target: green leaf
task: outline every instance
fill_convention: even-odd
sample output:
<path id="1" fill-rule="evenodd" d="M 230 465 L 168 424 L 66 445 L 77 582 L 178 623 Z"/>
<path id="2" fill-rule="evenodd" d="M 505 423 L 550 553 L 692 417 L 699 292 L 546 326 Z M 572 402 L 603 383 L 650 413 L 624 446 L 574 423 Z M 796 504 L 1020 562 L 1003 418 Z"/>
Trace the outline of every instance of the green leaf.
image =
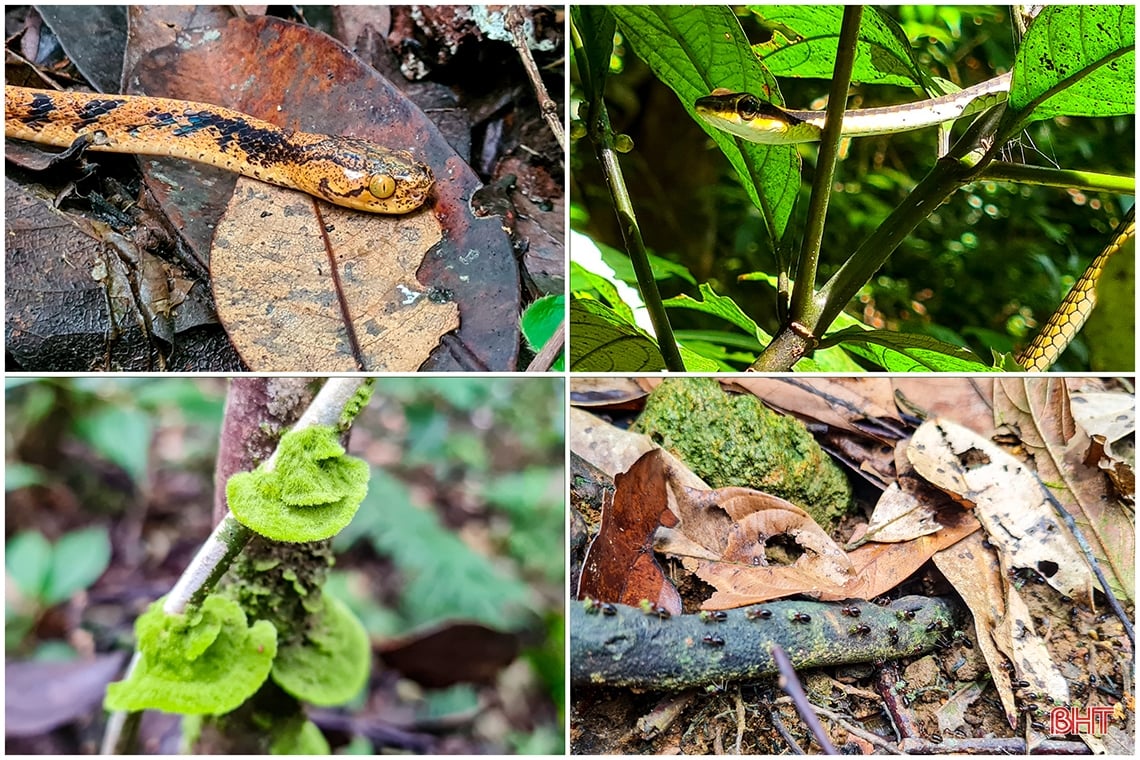
<path id="1" fill-rule="evenodd" d="M 703 300 L 698 301 L 686 295 L 668 299 L 664 302 L 666 307 L 688 309 L 719 317 L 738 327 L 750 336 L 755 338 L 763 344 L 770 342 L 771 336 L 761 329 L 731 298 L 719 295 L 706 282 L 698 287 Z"/>
<path id="2" fill-rule="evenodd" d="M 665 369 L 664 360 L 654 340 L 635 326 L 623 320 L 609 308 L 595 300 L 575 298 L 570 301 L 570 367 L 572 371 L 615 372 L 661 371 Z"/>
<path id="3" fill-rule="evenodd" d="M 44 536 L 37 531 L 27 531 L 15 535 L 6 542 L 5 561 L 8 575 L 22 594 L 28 598 L 42 601 L 45 588 L 51 571 L 52 555 L 52 546 Z"/>
<path id="4" fill-rule="evenodd" d="M 105 571 L 109 565 L 111 556 L 111 544 L 106 527 L 92 527 L 71 532 L 61 537 L 54 547 L 49 574 L 43 591 L 44 602 L 50 605 L 67 600 L 75 593 L 92 585 Z"/>
<path id="5" fill-rule="evenodd" d="M 1135 114 L 1135 7 L 1131 5 L 1046 6 L 1030 26 L 1015 61 L 1013 80 L 1008 100 L 1009 116 L 1020 122 L 1041 120 L 1061 116 L 1108 116 Z"/>
<path id="6" fill-rule="evenodd" d="M 800 159 L 794 146 L 769 146 L 743 141 L 704 123 L 695 113 L 693 107 L 696 100 L 717 88 L 744 91 L 775 92 L 775 80 L 756 59 L 736 18 L 728 6 L 632 5 L 611 7 L 621 29 L 635 51 L 661 81 L 675 92 L 685 109 L 721 149 L 735 170 L 752 203 L 760 210 L 772 238 L 781 240 L 793 209 L 800 182 Z"/>
<path id="7" fill-rule="evenodd" d="M 45 478 L 40 468 L 21 462 L 7 462 L 4 468 L 5 492 L 11 492 L 23 488 L 45 483 Z"/>
<path id="8" fill-rule="evenodd" d="M 779 76 L 830 79 L 833 75 L 843 11 L 842 6 L 814 5 L 776 5 L 772 6 L 749 6 L 748 10 L 773 32 L 771 39 L 752 48 L 772 74 Z M 866 7 L 861 21 L 852 78 L 854 82 L 911 86 L 929 80 L 904 32 L 889 15 L 875 7 Z"/>
<path id="9" fill-rule="evenodd" d="M 550 340 L 564 320 L 565 302 L 563 295 L 547 295 L 538 299 L 523 312 L 520 321 L 521 330 L 528 344 L 537 353 Z M 554 371 L 559 371 L 563 368 L 564 356 L 560 356 L 550 368 Z"/>
<path id="10" fill-rule="evenodd" d="M 571 292 L 580 294 L 592 291 L 600 298 L 623 320 L 629 323 L 635 323 L 634 311 L 623 298 L 617 286 L 605 277 L 590 271 L 577 262 L 573 261 L 569 264 L 571 268 Z M 628 296 L 637 299 L 638 308 L 644 308 L 636 291 L 631 291 Z M 625 285 L 627 291 L 631 290 Z"/>
<path id="11" fill-rule="evenodd" d="M 152 416 L 141 409 L 116 405 L 102 407 L 75 421 L 75 433 L 103 457 L 124 469 L 135 484 L 141 486 L 146 483 L 150 445 L 154 426 Z"/>
<path id="12" fill-rule="evenodd" d="M 925 335 L 849 327 L 826 336 L 823 343 L 828 346 L 840 344 L 853 354 L 862 356 L 891 372 L 912 372 L 935 371 L 958 372 L 989 372 L 993 369 L 982 362 L 968 349 L 945 343 Z"/>
<path id="13" fill-rule="evenodd" d="M 614 18 L 605 6 L 572 5 L 570 9 L 571 21 L 585 54 L 575 59 L 586 100 L 600 102 L 604 95 L 605 84 L 609 71 L 616 25 Z"/>

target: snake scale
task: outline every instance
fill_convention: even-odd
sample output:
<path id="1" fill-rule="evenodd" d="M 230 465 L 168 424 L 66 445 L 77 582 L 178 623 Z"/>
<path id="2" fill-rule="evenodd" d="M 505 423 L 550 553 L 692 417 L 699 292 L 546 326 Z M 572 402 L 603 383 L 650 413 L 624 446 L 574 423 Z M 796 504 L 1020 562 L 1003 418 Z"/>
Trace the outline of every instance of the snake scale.
<path id="1" fill-rule="evenodd" d="M 236 111 L 208 104 L 152 97 L 64 92 L 5 86 L 5 137 L 67 148 L 82 139 L 87 150 L 181 158 L 204 163 L 287 188 L 297 189 L 340 206 L 382 214 L 404 214 L 422 207 L 435 181 L 430 168 L 414 159 L 410 152 L 380 146 L 359 138 L 293 132 Z"/>
<path id="2" fill-rule="evenodd" d="M 571 681 L 577 685 L 596 684 L 668 691 L 738 680 L 752 680 L 777 673 L 770 645 L 780 644 L 797 669 L 889 660 L 930 652 L 941 638 L 950 639 L 958 607 L 946 598 L 907 596 L 884 606 L 864 602 L 834 603 L 780 601 L 722 613 L 723 621 L 708 615 L 684 615 L 666 618 L 633 607 L 586 602 L 571 603 L 570 638 Z M 857 616 L 843 612 L 857 610 Z"/>

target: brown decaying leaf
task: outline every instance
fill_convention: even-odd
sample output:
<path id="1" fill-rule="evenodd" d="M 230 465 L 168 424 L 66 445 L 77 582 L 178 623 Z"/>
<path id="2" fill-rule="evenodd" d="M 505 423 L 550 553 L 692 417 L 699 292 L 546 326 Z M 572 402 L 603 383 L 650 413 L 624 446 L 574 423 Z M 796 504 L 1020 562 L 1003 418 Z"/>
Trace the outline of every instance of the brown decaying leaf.
<path id="1" fill-rule="evenodd" d="M 440 241 L 441 230 L 434 216 L 423 211 L 398 217 L 364 214 L 323 204 L 297 193 L 243 178 L 236 185 L 229 208 L 218 225 L 210 264 L 218 316 L 241 356 L 252 371 L 415 371 L 427 358 L 442 336 L 460 325 L 456 304 L 435 301 L 415 276 L 426 253 Z"/>
<path id="2" fill-rule="evenodd" d="M 912 439 L 907 455 L 915 468 L 932 485 L 975 504 L 974 512 L 1003 557 L 1013 567 L 1030 568 L 1043 574 L 1051 585 L 1066 596 L 1091 597 L 1092 575 L 1084 558 L 1070 534 L 1059 522 L 1036 476 L 1018 461 L 988 440 L 959 425 L 942 419 L 923 422 Z"/>
<path id="3" fill-rule="evenodd" d="M 597 534 L 587 550 L 576 596 L 636 606 L 642 600 L 647 600 L 673 614 L 681 614 L 681 602 L 679 594 L 665 576 L 653 556 L 652 537 L 668 507 L 664 459 L 658 449 L 645 454 L 625 473 L 616 474 L 612 503 L 603 504 L 601 523 Z"/>
<path id="4" fill-rule="evenodd" d="M 428 688 L 444 688 L 460 683 L 494 683 L 499 673 L 517 656 L 520 646 L 517 634 L 499 631 L 477 623 L 446 621 L 395 639 L 387 640 L 376 648 L 380 657 L 388 666 L 400 671 L 402 675 Z"/>

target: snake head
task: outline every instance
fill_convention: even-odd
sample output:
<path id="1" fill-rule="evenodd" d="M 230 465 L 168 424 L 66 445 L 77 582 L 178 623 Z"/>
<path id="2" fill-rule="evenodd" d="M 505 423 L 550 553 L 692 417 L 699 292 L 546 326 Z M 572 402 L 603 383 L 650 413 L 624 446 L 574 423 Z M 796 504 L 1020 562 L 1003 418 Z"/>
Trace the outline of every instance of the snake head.
<path id="1" fill-rule="evenodd" d="M 297 180 L 307 192 L 341 206 L 375 213 L 402 214 L 414 211 L 422 206 L 429 196 L 434 180 L 431 169 L 414 158 L 410 152 L 386 148 L 359 138 L 322 136 L 318 142 L 307 145 L 299 168 L 305 174 Z"/>

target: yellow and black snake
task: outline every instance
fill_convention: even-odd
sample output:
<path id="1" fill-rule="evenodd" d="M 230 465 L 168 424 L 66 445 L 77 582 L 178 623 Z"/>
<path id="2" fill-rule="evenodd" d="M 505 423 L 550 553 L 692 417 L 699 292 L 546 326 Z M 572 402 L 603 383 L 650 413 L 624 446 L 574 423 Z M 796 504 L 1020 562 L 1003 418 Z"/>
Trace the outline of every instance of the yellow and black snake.
<path id="1" fill-rule="evenodd" d="M 423 206 L 434 182 L 431 170 L 406 151 L 391 149 L 357 138 L 293 132 L 233 110 L 207 104 L 153 97 L 62 92 L 5 86 L 6 137 L 66 148 L 83 139 L 88 150 L 181 158 L 204 163 L 287 188 L 293 188 L 341 206 L 383 214 L 405 214 Z"/>

